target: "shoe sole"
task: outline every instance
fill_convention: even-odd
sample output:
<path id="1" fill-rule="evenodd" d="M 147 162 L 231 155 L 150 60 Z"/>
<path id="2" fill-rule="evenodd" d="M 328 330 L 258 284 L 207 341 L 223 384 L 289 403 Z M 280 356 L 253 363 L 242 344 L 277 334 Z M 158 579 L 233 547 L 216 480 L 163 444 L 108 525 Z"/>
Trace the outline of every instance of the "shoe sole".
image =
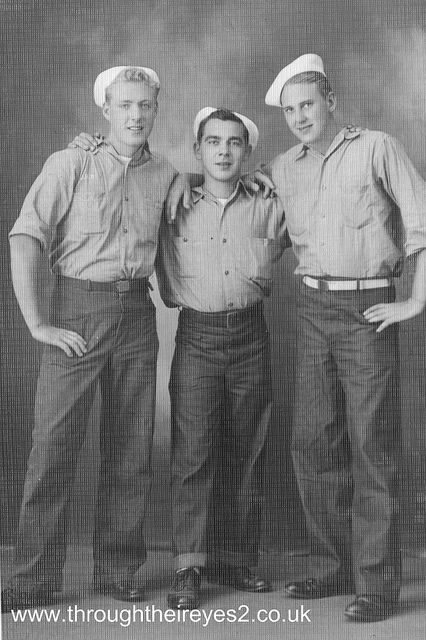
<path id="1" fill-rule="evenodd" d="M 311 600 L 316 599 L 320 599 L 332 597 L 336 597 L 344 595 L 350 595 L 355 593 L 354 587 L 348 586 L 349 587 L 344 587 L 333 592 L 325 594 L 319 594 L 311 595 L 304 593 L 303 594 L 288 590 L 287 588 L 284 588 L 284 593 L 288 596 L 293 598 L 304 599 L 309 599 Z"/>
<path id="2" fill-rule="evenodd" d="M 267 586 L 259 588 L 253 589 L 248 589 L 238 586 L 234 583 L 232 581 L 228 581 L 220 579 L 211 578 L 207 577 L 207 581 L 211 584 L 215 584 L 223 586 L 228 586 L 233 588 L 236 590 L 249 593 L 263 593 L 272 592 L 273 590 L 272 586 Z"/>
<path id="3" fill-rule="evenodd" d="M 364 623 L 372 622 L 376 622 L 381 621 L 391 616 L 393 613 L 387 613 L 380 615 L 370 616 L 366 617 L 365 615 L 359 614 L 354 614 L 345 612 L 345 616 L 349 621 L 358 622 L 366 622 Z"/>

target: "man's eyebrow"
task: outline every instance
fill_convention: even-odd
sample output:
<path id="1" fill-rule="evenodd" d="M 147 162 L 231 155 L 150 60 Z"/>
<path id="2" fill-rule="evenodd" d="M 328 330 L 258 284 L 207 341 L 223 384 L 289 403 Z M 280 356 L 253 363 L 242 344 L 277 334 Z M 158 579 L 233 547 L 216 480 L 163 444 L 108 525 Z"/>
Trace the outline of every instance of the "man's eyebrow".
<path id="1" fill-rule="evenodd" d="M 124 103 L 130 103 L 134 102 L 133 100 L 129 99 L 122 99 L 118 101 L 123 104 Z M 152 102 L 152 100 L 148 99 L 144 99 L 138 102 L 141 104 L 143 104 L 148 103 L 148 104 Z"/>
<path id="2" fill-rule="evenodd" d="M 297 102 L 296 106 L 300 106 L 306 104 L 304 103 L 312 102 L 312 98 L 307 98 L 299 102 Z M 288 104 L 284 105 L 282 105 L 281 109 L 293 108 L 294 105 Z"/>
<path id="3" fill-rule="evenodd" d="M 221 138 L 220 136 L 216 136 L 212 134 L 210 134 L 205 137 L 205 140 L 220 140 Z M 233 136 L 229 138 L 226 139 L 229 141 L 236 141 L 234 140 L 242 141 L 243 139 L 243 137 L 239 136 Z"/>

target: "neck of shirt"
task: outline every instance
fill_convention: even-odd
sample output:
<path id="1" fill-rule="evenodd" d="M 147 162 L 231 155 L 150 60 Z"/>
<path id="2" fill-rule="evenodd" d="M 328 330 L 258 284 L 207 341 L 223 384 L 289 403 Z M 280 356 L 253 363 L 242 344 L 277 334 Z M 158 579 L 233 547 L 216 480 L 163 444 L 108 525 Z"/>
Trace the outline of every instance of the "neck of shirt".
<path id="1" fill-rule="evenodd" d="M 203 189 L 217 199 L 222 198 L 229 199 L 235 191 L 239 181 L 239 177 L 236 178 L 229 182 L 221 182 L 210 178 L 206 174 L 203 185 Z"/>
<path id="2" fill-rule="evenodd" d="M 325 132 L 322 139 L 308 145 L 312 149 L 318 153 L 325 156 L 333 143 L 336 137 L 341 131 L 341 127 L 333 120 L 332 122 Z"/>
<path id="3" fill-rule="evenodd" d="M 150 157 L 149 147 L 147 142 L 142 146 L 137 149 L 133 155 L 129 156 L 120 153 L 109 139 L 107 139 L 106 144 L 112 154 L 120 160 L 126 163 L 135 162 L 139 164 L 147 161 Z"/>
<path id="4" fill-rule="evenodd" d="M 229 196 L 225 197 L 220 197 L 211 192 L 209 189 L 208 190 L 204 184 L 203 186 L 203 190 L 210 196 L 215 200 L 219 202 L 223 207 L 230 201 L 235 197 L 239 188 L 238 182 L 233 191 Z"/>

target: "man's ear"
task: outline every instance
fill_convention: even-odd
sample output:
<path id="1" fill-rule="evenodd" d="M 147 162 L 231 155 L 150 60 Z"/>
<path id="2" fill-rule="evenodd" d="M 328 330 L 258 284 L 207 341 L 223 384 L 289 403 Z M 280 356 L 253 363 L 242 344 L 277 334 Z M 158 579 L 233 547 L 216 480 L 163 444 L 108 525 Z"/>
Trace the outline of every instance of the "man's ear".
<path id="1" fill-rule="evenodd" d="M 197 160 L 201 160 L 200 144 L 199 144 L 198 141 L 194 142 L 193 148 L 194 154 Z"/>
<path id="2" fill-rule="evenodd" d="M 105 118 L 109 121 L 110 121 L 110 107 L 109 103 L 105 102 L 102 108 L 103 114 Z"/>
<path id="3" fill-rule="evenodd" d="M 328 109 L 330 113 L 333 113 L 335 110 L 337 105 L 337 101 L 334 92 L 330 92 L 327 97 Z"/>

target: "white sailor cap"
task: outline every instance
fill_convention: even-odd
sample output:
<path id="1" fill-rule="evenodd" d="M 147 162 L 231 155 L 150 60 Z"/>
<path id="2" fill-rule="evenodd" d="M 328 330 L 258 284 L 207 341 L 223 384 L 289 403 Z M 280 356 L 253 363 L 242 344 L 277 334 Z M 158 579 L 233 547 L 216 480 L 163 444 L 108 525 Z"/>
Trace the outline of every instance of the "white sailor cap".
<path id="1" fill-rule="evenodd" d="M 258 144 L 259 132 L 257 127 L 254 122 L 245 116 L 236 112 L 231 112 L 236 116 L 242 121 L 248 132 L 248 142 L 252 149 L 254 151 Z M 197 138 L 200 124 L 205 119 L 211 114 L 220 109 L 217 108 L 209 107 L 205 107 L 198 112 L 195 118 L 193 126 L 193 130 L 195 138 Z"/>
<path id="2" fill-rule="evenodd" d="M 284 86 L 289 79 L 298 74 L 306 72 L 317 72 L 325 76 L 324 66 L 321 57 L 316 54 L 309 53 L 299 57 L 280 71 L 270 87 L 265 97 L 265 103 L 268 105 L 281 107 L 281 93 Z"/>
<path id="3" fill-rule="evenodd" d="M 143 71 L 148 76 L 152 82 L 160 87 L 160 82 L 158 76 L 155 71 L 149 68 L 137 66 L 128 65 L 126 66 L 119 66 L 108 69 L 100 73 L 95 80 L 93 92 L 94 92 L 94 100 L 97 106 L 102 107 L 105 102 L 106 90 L 121 72 L 127 69 L 135 69 Z"/>

